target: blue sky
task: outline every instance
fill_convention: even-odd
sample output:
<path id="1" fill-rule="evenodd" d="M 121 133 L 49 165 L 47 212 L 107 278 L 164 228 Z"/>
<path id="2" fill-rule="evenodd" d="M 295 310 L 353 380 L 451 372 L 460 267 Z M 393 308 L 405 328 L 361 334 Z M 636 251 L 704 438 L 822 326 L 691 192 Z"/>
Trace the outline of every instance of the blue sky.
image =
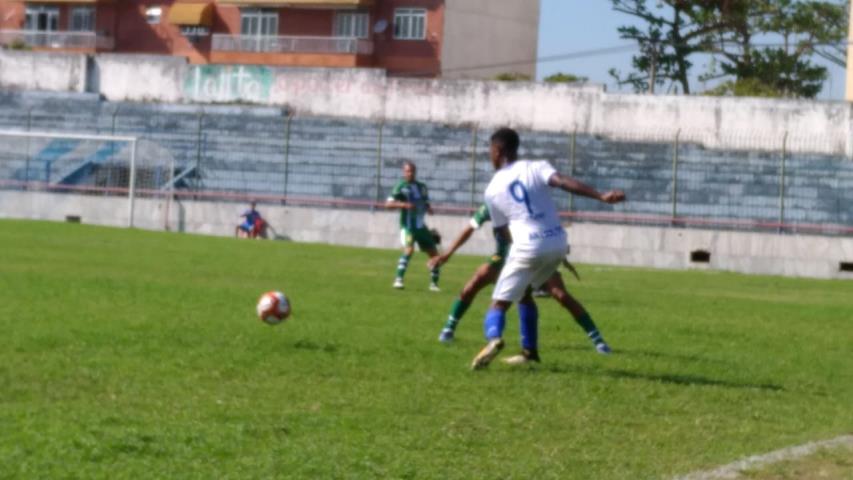
<path id="1" fill-rule="evenodd" d="M 541 11 L 539 49 L 539 58 L 550 56 L 609 47 L 630 46 L 631 42 L 619 38 L 617 28 L 622 25 L 636 23 L 633 17 L 613 11 L 610 0 L 541 0 Z M 541 63 L 537 70 L 539 79 L 559 71 L 587 77 L 593 82 L 607 85 L 607 91 L 620 90 L 608 73 L 609 68 L 615 68 L 624 72 L 630 71 L 631 51 Z M 830 69 L 830 78 L 826 83 L 819 98 L 825 100 L 840 100 L 844 98 L 845 69 L 832 65 Z M 696 59 L 693 74 L 698 75 L 704 71 L 707 60 Z M 695 80 L 690 87 L 697 91 L 703 86 Z"/>

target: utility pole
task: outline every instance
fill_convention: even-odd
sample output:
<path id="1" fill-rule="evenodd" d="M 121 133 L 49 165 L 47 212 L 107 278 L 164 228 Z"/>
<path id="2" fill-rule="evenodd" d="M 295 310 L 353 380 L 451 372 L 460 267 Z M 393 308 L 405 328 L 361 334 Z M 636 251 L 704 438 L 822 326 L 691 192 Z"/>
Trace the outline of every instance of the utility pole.
<path id="1" fill-rule="evenodd" d="M 846 83 L 845 99 L 849 102 L 853 102 L 853 48 L 849 48 L 849 42 L 853 40 L 853 15 L 850 15 L 848 29 L 848 39 L 847 60 Z"/>

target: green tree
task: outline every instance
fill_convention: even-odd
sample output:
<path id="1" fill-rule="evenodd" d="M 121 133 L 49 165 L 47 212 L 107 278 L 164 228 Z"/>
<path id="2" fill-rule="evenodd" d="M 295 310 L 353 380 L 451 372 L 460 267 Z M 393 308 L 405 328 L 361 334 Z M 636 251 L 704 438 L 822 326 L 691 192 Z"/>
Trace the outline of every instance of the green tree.
<path id="1" fill-rule="evenodd" d="M 637 91 L 646 91 L 653 85 L 664 85 L 667 81 L 679 84 L 683 93 L 690 93 L 690 71 L 693 65 L 690 58 L 699 53 L 709 53 L 719 58 L 720 69 L 704 73 L 703 80 L 724 80 L 721 91 L 729 93 L 756 91 L 756 85 L 764 85 L 760 93 L 774 92 L 780 96 L 813 98 L 819 93 L 827 76 L 827 68 L 814 64 L 813 57 L 818 56 L 841 65 L 846 63 L 846 34 L 847 16 L 846 1 L 840 0 L 657 0 L 653 9 L 647 5 L 647 0 L 611 0 L 615 10 L 642 19 L 647 25 L 645 31 L 633 26 L 619 27 L 622 38 L 636 40 L 641 53 L 633 57 L 632 65 L 635 71 L 624 77 L 611 69 L 611 73 L 621 84 L 632 84 Z"/>
<path id="2" fill-rule="evenodd" d="M 609 73 L 620 83 L 632 85 L 637 92 L 646 91 L 671 83 L 678 85 L 685 94 L 691 93 L 690 78 L 690 71 L 693 65 L 690 57 L 697 53 L 709 50 L 709 35 L 719 28 L 719 17 L 714 14 L 715 2 L 695 0 L 656 0 L 651 8 L 647 0 L 611 0 L 615 11 L 636 17 L 645 22 L 646 26 L 643 30 L 635 26 L 623 26 L 618 28 L 621 38 L 636 41 L 641 52 L 632 58 L 633 71 L 625 75 L 612 68 Z"/>
<path id="3" fill-rule="evenodd" d="M 727 96 L 750 97 L 779 97 L 783 94 L 771 86 L 764 84 L 755 79 L 745 79 L 743 80 L 728 80 L 717 86 L 704 92 L 705 95 L 712 96 Z"/>
<path id="4" fill-rule="evenodd" d="M 20 39 L 16 39 L 7 45 L 3 45 L 3 49 L 16 50 L 30 50 L 32 49 L 24 40 Z"/>
<path id="5" fill-rule="evenodd" d="M 507 72 L 496 75 L 493 79 L 499 81 L 509 82 L 528 81 L 532 81 L 532 77 L 529 75 L 516 72 Z"/>
<path id="6" fill-rule="evenodd" d="M 544 82 L 551 83 L 576 83 L 589 81 L 587 77 L 577 76 L 573 74 L 568 74 L 559 72 L 544 78 Z"/>
<path id="7" fill-rule="evenodd" d="M 790 97 L 813 98 L 820 92 L 828 74 L 826 67 L 814 64 L 814 57 L 819 56 L 839 64 L 845 50 L 846 26 L 846 7 L 839 2 L 784 0 L 753 0 L 736 2 L 736 7 L 729 11 L 717 12 L 728 27 L 714 32 L 713 44 L 717 46 L 715 52 L 721 59 L 721 73 L 727 77 L 734 77 L 736 83 L 749 80 L 746 85 L 764 85 L 781 96 Z"/>

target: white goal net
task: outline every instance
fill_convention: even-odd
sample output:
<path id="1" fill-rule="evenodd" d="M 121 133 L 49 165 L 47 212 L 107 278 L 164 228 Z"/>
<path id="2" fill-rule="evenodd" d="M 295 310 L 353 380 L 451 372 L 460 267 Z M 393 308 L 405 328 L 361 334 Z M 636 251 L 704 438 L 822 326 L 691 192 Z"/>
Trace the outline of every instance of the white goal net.
<path id="1" fill-rule="evenodd" d="M 74 194 L 127 197 L 128 225 L 133 227 L 140 199 L 156 199 L 171 203 L 174 178 L 174 161 L 171 155 L 157 144 L 137 137 L 101 135 L 85 135 L 45 132 L 31 132 L 8 130 L 0 130 L 0 190 L 16 190 Z M 168 204 L 157 208 L 165 211 L 163 216 L 164 226 L 168 229 Z"/>

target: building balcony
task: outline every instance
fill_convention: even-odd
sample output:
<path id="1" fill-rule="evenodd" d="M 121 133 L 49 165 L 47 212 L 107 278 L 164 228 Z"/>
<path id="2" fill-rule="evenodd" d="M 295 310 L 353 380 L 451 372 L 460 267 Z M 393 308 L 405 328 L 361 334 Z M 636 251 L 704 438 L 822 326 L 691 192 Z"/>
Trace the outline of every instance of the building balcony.
<path id="1" fill-rule="evenodd" d="M 374 7 L 376 0 L 216 0 L 217 3 L 229 5 L 266 7 L 303 7 L 314 8 L 318 7 L 347 8 L 357 8 Z"/>
<path id="2" fill-rule="evenodd" d="M 114 38 L 90 32 L 53 32 L 18 30 L 0 30 L 0 45 L 35 49 L 40 50 L 50 49 L 55 50 L 91 51 L 114 50 Z"/>
<path id="3" fill-rule="evenodd" d="M 212 39 L 212 51 L 217 52 L 237 52 L 275 54 L 337 54 L 367 56 L 373 54 L 373 42 L 369 40 L 349 37 L 319 37 L 297 36 L 246 36 L 222 34 L 213 34 Z"/>

